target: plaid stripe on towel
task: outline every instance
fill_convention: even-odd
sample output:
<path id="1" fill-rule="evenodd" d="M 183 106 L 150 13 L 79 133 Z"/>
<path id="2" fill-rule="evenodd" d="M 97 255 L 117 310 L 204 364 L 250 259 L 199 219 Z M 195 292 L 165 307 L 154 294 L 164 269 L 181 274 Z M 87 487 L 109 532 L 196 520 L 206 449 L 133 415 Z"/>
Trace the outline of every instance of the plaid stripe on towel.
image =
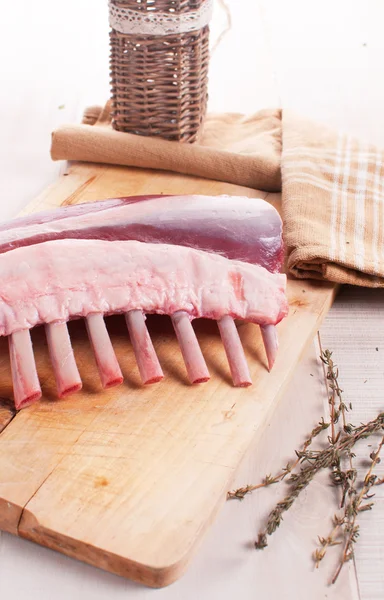
<path id="1" fill-rule="evenodd" d="M 384 153 L 374 147 L 361 143 L 347 135 L 327 130 L 323 127 L 283 112 L 282 182 L 283 200 L 283 212 L 288 258 L 288 268 L 296 277 L 325 279 L 336 282 L 373 287 L 384 287 Z"/>

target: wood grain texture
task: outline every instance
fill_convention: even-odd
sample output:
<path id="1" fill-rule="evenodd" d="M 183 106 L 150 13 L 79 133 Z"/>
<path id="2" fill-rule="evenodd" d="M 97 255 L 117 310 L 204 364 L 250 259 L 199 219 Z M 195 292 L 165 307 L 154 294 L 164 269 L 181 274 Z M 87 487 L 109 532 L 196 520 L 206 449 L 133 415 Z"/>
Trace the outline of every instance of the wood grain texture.
<path id="1" fill-rule="evenodd" d="M 123 318 L 118 316 L 106 320 L 125 379 L 122 386 L 102 393 L 83 322 L 70 323 L 71 338 L 84 386 L 82 392 L 64 401 L 55 401 L 54 379 L 49 365 L 45 338 L 41 327 L 33 331 L 33 340 L 44 400 L 16 415 L 0 436 L 0 528 L 27 538 L 110 571 L 156 587 L 169 584 L 183 573 L 197 543 L 215 515 L 232 481 L 236 468 L 256 434 L 265 426 L 303 353 L 333 301 L 337 289 L 331 284 L 291 281 L 288 286 L 290 314 L 279 326 L 280 350 L 273 372 L 268 374 L 259 328 L 251 325 L 240 324 L 240 334 L 249 362 L 254 385 L 247 390 L 232 388 L 225 354 L 215 322 L 196 322 L 196 331 L 212 377 L 209 383 L 195 387 L 188 385 L 180 353 L 169 319 L 155 316 L 148 319 L 150 332 L 166 377 L 161 384 L 142 388 Z M 267 196 L 257 191 L 200 179 L 134 169 L 76 164 L 51 187 L 27 207 L 28 212 L 65 204 L 140 193 L 223 193 Z M 8 359 L 0 362 L 0 395 L 6 397 L 12 394 Z M 277 204 L 279 199 L 275 194 L 270 199 Z"/>
<path id="2" fill-rule="evenodd" d="M 16 414 L 13 401 L 9 400 L 0 399 L 0 433 L 9 423 Z"/>
<path id="3" fill-rule="evenodd" d="M 226 502 L 183 577 L 172 585 L 155 592 L 157 600 L 210 600 L 218 598 L 231 599 L 244 594 L 246 598 L 313 600 L 357 600 L 358 594 L 354 566 L 352 561 L 342 573 L 336 586 L 329 586 L 329 580 L 335 570 L 339 549 L 335 548 L 318 570 L 314 569 L 312 554 L 317 544 L 317 535 L 326 535 L 336 504 L 335 489 L 330 487 L 326 473 L 324 478 L 320 478 L 302 494 L 297 503 L 285 516 L 280 528 L 269 541 L 269 546 L 264 552 L 255 552 L 253 542 L 270 509 L 286 493 L 285 484 L 264 489 L 249 496 L 242 502 Z M 36 599 L 50 600 L 55 588 L 55 600 L 81 599 L 103 600 L 107 598 L 153 600 L 153 590 L 71 559 L 64 555 L 3 532 L 0 540 L 0 561 L 3 587 L 11 584 L 16 598 L 27 598 L 29 594 Z M 231 489 L 250 483 L 257 483 L 268 473 L 276 473 L 293 455 L 294 449 L 299 447 L 322 414 L 327 412 L 322 367 L 317 361 L 318 349 L 312 344 L 297 368 L 268 425 L 254 440 L 236 473 Z"/>

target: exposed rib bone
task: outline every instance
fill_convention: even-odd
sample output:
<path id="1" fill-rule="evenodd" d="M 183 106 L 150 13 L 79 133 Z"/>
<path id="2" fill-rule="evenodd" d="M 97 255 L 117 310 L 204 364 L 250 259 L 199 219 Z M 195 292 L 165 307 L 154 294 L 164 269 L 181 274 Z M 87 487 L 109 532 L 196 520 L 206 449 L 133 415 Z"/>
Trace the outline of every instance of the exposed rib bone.
<path id="1" fill-rule="evenodd" d="M 228 315 L 218 321 L 218 325 L 230 368 L 234 386 L 239 387 L 247 387 L 253 384 L 252 382 L 242 344 L 235 324 L 233 318 Z"/>
<path id="2" fill-rule="evenodd" d="M 45 328 L 52 365 L 54 371 L 58 393 L 60 398 L 80 390 L 83 387 L 76 363 L 66 323 L 52 323 L 46 325 Z"/>
<path id="3" fill-rule="evenodd" d="M 192 383 L 202 383 L 208 381 L 210 378 L 209 372 L 188 314 L 183 311 L 177 311 L 172 316 L 172 321 L 181 350 L 189 378 Z"/>
<path id="4" fill-rule="evenodd" d="M 265 348 L 268 361 L 269 371 L 271 371 L 275 361 L 277 354 L 279 345 L 278 340 L 276 328 L 273 324 L 260 327 Z"/>
<path id="5" fill-rule="evenodd" d="M 125 314 L 125 317 L 129 333 L 139 370 L 143 383 L 148 384 L 159 382 L 164 376 L 149 334 L 145 322 L 145 317 L 141 310 L 131 310 Z"/>
<path id="6" fill-rule="evenodd" d="M 102 313 L 92 313 L 85 318 L 86 325 L 89 337 L 94 353 L 102 385 L 106 389 L 121 384 L 124 380 L 106 327 Z"/>
<path id="7" fill-rule="evenodd" d="M 38 378 L 31 339 L 29 330 L 22 330 L 12 334 L 9 338 L 9 346 L 14 398 L 16 409 L 20 409 L 25 407 L 41 398 L 42 394 Z"/>
<path id="8" fill-rule="evenodd" d="M 235 319 L 263 325 L 263 335 L 271 368 L 277 351 L 276 333 L 273 327 L 287 314 L 288 305 L 285 293 L 286 275 L 270 273 L 262 267 L 228 259 L 216 254 L 164 244 L 147 244 L 134 241 L 70 240 L 52 241 L 16 249 L 0 256 L 0 277 L 2 281 L 2 295 L 0 299 L 0 336 L 8 336 L 23 329 L 46 324 L 49 347 L 60 397 L 82 387 L 72 350 L 66 324 L 70 319 L 83 318 L 94 313 L 125 314 L 134 311 L 135 319 L 127 317 L 139 366 L 145 382 L 157 381 L 163 376 L 142 316 L 148 313 L 171 314 L 191 382 L 200 382 L 209 380 L 209 373 L 189 319 L 204 317 L 218 321 L 228 315 Z M 149 365 L 153 371 L 148 375 L 145 370 Z"/>

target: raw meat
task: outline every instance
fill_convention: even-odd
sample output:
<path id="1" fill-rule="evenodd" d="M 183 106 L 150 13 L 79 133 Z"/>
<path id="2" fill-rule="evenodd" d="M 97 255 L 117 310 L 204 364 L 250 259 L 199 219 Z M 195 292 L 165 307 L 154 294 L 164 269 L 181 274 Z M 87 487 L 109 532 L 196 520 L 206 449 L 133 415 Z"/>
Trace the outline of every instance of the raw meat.
<path id="1" fill-rule="evenodd" d="M 260 265 L 272 272 L 280 272 L 283 260 L 282 223 L 278 213 L 269 203 L 257 198 L 222 196 L 146 196 L 140 197 L 113 199 L 71 206 L 35 214 L 0 225 L 0 252 L 5 252 L 20 246 L 30 245 L 53 239 L 74 238 L 78 239 L 133 240 L 154 243 L 167 243 L 186 246 L 220 254 L 229 258 Z"/>
<path id="2" fill-rule="evenodd" d="M 136 310 L 146 313 L 158 313 L 172 315 L 179 311 L 187 312 L 191 318 L 204 317 L 219 320 L 226 315 L 261 325 L 275 325 L 288 313 L 285 293 L 286 275 L 269 273 L 265 268 L 237 261 L 231 261 L 218 255 L 178 246 L 127 241 L 108 242 L 100 240 L 58 240 L 15 250 L 0 256 L 0 335 L 4 336 L 45 323 L 62 323 L 74 318 L 86 317 L 93 313 L 113 314 Z"/>
<path id="3" fill-rule="evenodd" d="M 19 410 L 42 396 L 36 371 L 29 329 L 44 322 L 46 328 L 48 344 L 60 398 L 80 389 L 81 381 L 71 346 L 66 323 L 69 319 L 85 317 L 104 388 L 122 382 L 122 375 L 104 324 L 103 314 L 125 313 L 143 383 L 159 381 L 163 375 L 144 321 L 146 313 L 158 313 L 171 315 L 190 379 L 194 383 L 207 381 L 209 374 L 190 321 L 194 318 L 205 317 L 217 320 L 228 358 L 235 385 L 244 386 L 252 383 L 233 317 L 260 324 L 265 331 L 271 328 L 287 314 L 287 303 L 285 295 L 285 275 L 270 273 L 262 267 L 228 259 L 215 254 L 173 245 L 144 243 L 133 241 L 74 240 L 56 240 L 16 249 L 0 256 L 0 275 L 2 282 L 0 297 L 0 334 L 9 336 L 15 404 Z"/>
<path id="4" fill-rule="evenodd" d="M 0 226 L 0 253 L 52 240 L 65 239 L 141 240 L 146 242 L 178 244 L 261 265 L 274 273 L 280 270 L 283 258 L 282 223 L 277 211 L 263 200 L 228 196 L 138 196 L 129 198 L 113 199 L 61 208 L 20 218 Z M 16 405 L 20 407 L 41 396 L 29 331 L 25 329 L 11 334 L 9 339 Z M 46 324 L 47 340 L 58 389 L 59 397 L 80 389 L 82 385 L 71 346 L 66 322 Z M 104 323 L 103 312 L 92 312 L 86 316 L 87 331 L 93 348 L 103 387 L 107 388 L 122 382 L 122 374 Z M 163 374 L 145 324 L 145 315 L 141 310 L 131 309 L 124 314 L 143 383 L 152 383 L 161 380 Z M 191 323 L 191 317 L 187 310 L 177 310 L 171 316 L 191 383 L 208 381 L 209 373 Z M 217 320 L 235 386 L 251 386 L 251 378 L 239 335 L 232 316 L 226 314 Z M 274 362 L 279 347 L 274 324 L 260 324 L 270 370 Z M 78 262 L 78 256 L 73 256 L 74 264 Z"/>

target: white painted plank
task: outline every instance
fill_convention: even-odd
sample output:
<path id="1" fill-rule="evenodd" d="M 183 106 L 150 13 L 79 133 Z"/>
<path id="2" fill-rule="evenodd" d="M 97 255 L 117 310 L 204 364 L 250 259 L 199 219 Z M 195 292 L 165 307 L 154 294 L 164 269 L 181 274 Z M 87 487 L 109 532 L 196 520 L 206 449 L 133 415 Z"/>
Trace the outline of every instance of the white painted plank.
<path id="1" fill-rule="evenodd" d="M 322 347 L 328 347 L 333 350 L 335 362 L 340 366 L 340 384 L 344 391 L 345 399 L 352 404 L 351 422 L 358 424 L 371 419 L 384 410 L 384 290 L 368 290 L 356 288 L 345 288 L 340 294 L 321 330 Z M 375 505 L 372 512 L 363 513 L 359 518 L 361 526 L 360 538 L 356 548 L 356 566 L 362 600 L 381 600 L 384 596 L 384 552 L 382 542 L 384 538 L 384 485 L 374 489 L 376 495 L 374 499 Z M 380 439 L 380 435 L 360 443 L 356 448 L 356 463 L 361 478 L 367 470 L 367 460 L 371 451 L 375 449 Z M 379 476 L 384 477 L 384 455 L 383 460 L 376 470 Z"/>

